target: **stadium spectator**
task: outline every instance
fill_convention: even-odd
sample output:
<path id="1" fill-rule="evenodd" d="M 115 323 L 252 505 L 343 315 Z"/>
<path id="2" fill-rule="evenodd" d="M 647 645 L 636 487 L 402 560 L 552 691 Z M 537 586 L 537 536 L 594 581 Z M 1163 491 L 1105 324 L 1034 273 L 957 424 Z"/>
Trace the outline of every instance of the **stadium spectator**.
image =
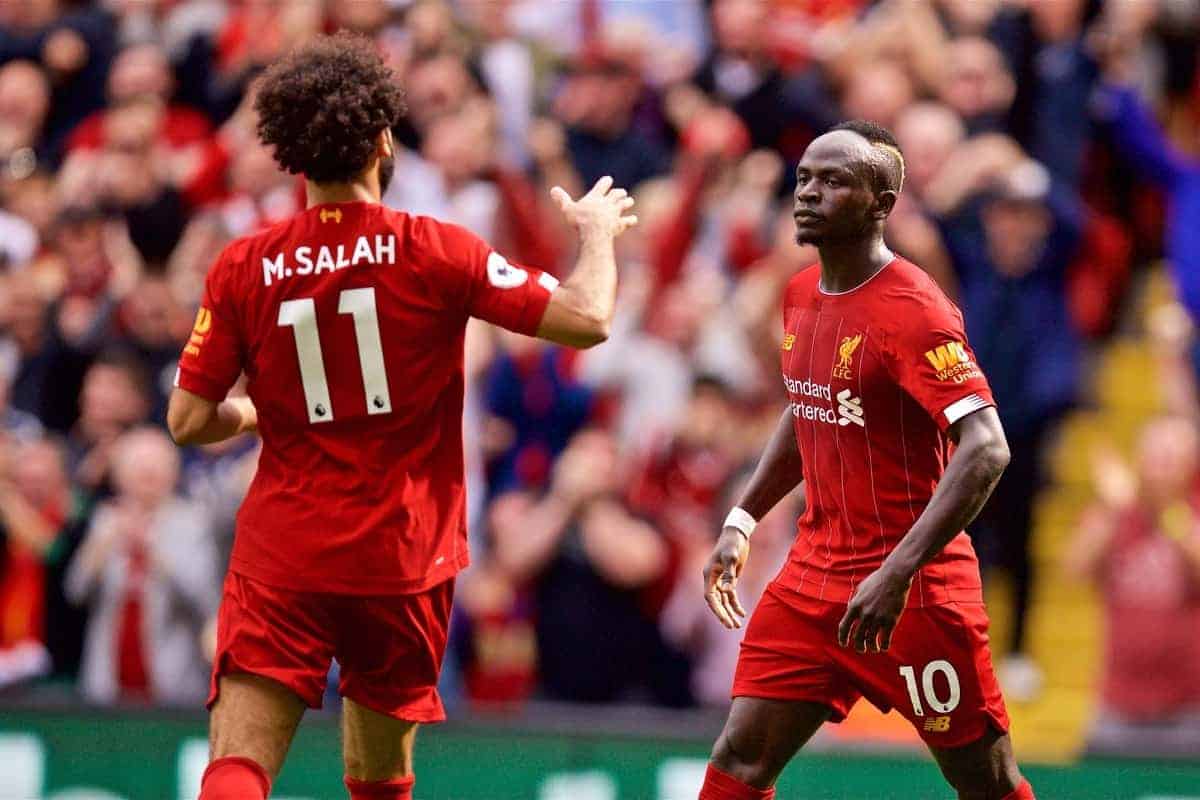
<path id="1" fill-rule="evenodd" d="M 1011 637 L 999 650 L 1004 656 L 998 668 L 1011 697 L 1032 698 L 1041 689 L 1041 672 L 1027 655 L 1026 627 L 1032 584 L 1032 561 L 1029 549 L 1035 497 L 1044 480 L 1041 460 L 1058 421 L 1076 400 L 1080 368 L 1080 344 L 1068 311 L 1065 287 L 1066 272 L 1078 249 L 1083 215 L 1072 191 L 1054 183 L 1043 166 L 1025 159 L 991 176 L 984 175 L 975 195 L 962 198 L 966 205 L 942 223 L 946 242 L 961 289 L 960 300 L 970 338 L 981 367 L 988 373 L 1014 457 L 972 529 L 985 568 L 1000 568 L 1011 578 L 1014 596 L 1014 620 Z"/>
<path id="2" fill-rule="evenodd" d="M 0 541 L 3 545 L 0 555 L 0 665 L 7 664 L 15 651 L 21 651 L 26 670 L 0 667 L 0 685 L 49 671 L 50 659 L 44 645 L 46 629 L 45 601 L 46 577 L 43 560 L 52 547 L 60 520 L 54 518 L 62 509 L 48 507 L 52 499 L 38 496 L 36 481 L 29 481 L 30 473 L 19 464 L 30 445 L 20 445 L 8 434 L 0 434 Z"/>
<path id="3" fill-rule="evenodd" d="M 57 156 L 67 135 L 85 116 L 104 106 L 104 82 L 116 48 L 112 13 L 99 6 L 76 7 L 60 0 L 46 0 L 46 2 L 13 4 L 5 8 L 0 26 L 0 63 L 21 59 L 39 62 L 54 87 L 53 100 L 43 133 L 43 143 L 48 153 Z"/>
<path id="4" fill-rule="evenodd" d="M 988 40 L 980 37 L 963 37 L 949 43 L 946 54 L 947 64 L 938 87 L 938 93 L 942 102 L 959 114 L 969 133 L 974 134 L 1004 130 L 1006 118 L 1015 94 L 1015 83 L 999 49 Z"/>
<path id="5" fill-rule="evenodd" d="M 627 61 L 610 52 L 597 50 L 579 55 L 554 102 L 555 115 L 566 126 L 566 148 L 582 185 L 589 185 L 603 175 L 611 175 L 618 184 L 635 187 L 650 178 L 666 172 L 670 165 L 669 155 L 662 142 L 635 127 L 634 113 L 642 88 L 642 78 Z"/>
<path id="6" fill-rule="evenodd" d="M 51 88 L 44 71 L 31 61 L 15 60 L 0 67 L 0 152 L 10 177 L 16 170 L 30 170 L 49 157 L 43 146 L 42 134 L 51 105 Z"/>
<path id="7" fill-rule="evenodd" d="M 52 669 L 55 674 L 73 677 L 78 668 L 85 616 L 65 601 L 61 583 L 67 562 L 80 542 L 89 509 L 75 497 L 66 472 L 64 452 L 57 442 L 42 437 L 18 441 L 8 439 L 3 446 L 4 475 L 0 475 L 0 532 L 8 545 L 0 585 L 0 619 L 4 619 L 4 647 L 22 649 L 24 669 L 7 673 L 7 679 L 30 676 L 29 670 L 39 673 Z"/>
<path id="8" fill-rule="evenodd" d="M 540 489 L 548 483 L 555 461 L 571 439 L 586 423 L 593 408 L 593 390 L 577 378 L 574 355 L 568 351 L 524 337 L 500 333 L 502 346 L 483 380 L 481 398 L 487 416 L 483 423 L 488 488 L 493 495 L 512 489 Z"/>
<path id="9" fill-rule="evenodd" d="M 655 610 L 645 607 L 656 585 L 666 575 L 670 555 L 660 532 L 633 514 L 620 497 L 620 475 L 615 443 L 610 435 L 592 427 L 576 435 L 555 466 L 552 484 L 546 493 L 514 492 L 499 496 L 492 507 L 491 524 L 497 562 L 517 586 L 528 586 L 534 600 L 540 686 L 549 698 L 590 703 L 611 702 L 640 698 L 676 706 L 690 703 L 685 661 L 665 645 L 656 629 Z"/>
<path id="10" fill-rule="evenodd" d="M 135 100 L 150 101 L 158 110 L 154 117 L 153 137 L 170 150 L 177 151 L 204 141 L 212 132 L 211 122 L 200 112 L 186 106 L 170 104 L 176 89 L 172 68 L 163 49 L 153 42 L 127 46 L 117 54 L 109 70 L 107 81 L 107 107 L 92 114 L 75 127 L 67 142 L 68 150 L 101 148 L 106 142 L 110 111 Z"/>
<path id="11" fill-rule="evenodd" d="M 1110 42 L 1105 73 L 1106 82 L 1100 89 L 1097 106 L 1106 123 L 1120 157 L 1136 168 L 1138 175 L 1165 191 L 1168 199 L 1164 249 L 1179 298 L 1193 320 L 1200 320 L 1200 230 L 1194 222 L 1200 218 L 1200 158 L 1172 142 L 1155 120 L 1150 110 L 1129 82 L 1134 74 L 1129 58 L 1138 40 L 1120 40 L 1121 30 L 1110 34 L 1116 41 Z M 1195 142 L 1189 143 L 1194 147 L 1200 140 L 1200 135 L 1195 135 Z M 1194 359 L 1200 366 L 1200 349 Z"/>
<path id="12" fill-rule="evenodd" d="M 122 351 L 113 351 L 104 354 L 91 364 L 83 378 L 79 400 L 79 416 L 67 436 L 68 457 L 73 479 L 83 491 L 102 497 L 110 492 L 115 444 L 121 435 L 145 420 L 150 410 L 147 378 L 144 365 L 130 354 Z"/>
<path id="13" fill-rule="evenodd" d="M 1166 415 L 1148 422 L 1141 432 L 1133 469 L 1109 452 L 1092 460 L 1097 501 L 1087 512 L 1068 554 L 1067 567 L 1073 576 L 1096 583 L 1102 595 L 1106 623 L 1104 668 L 1100 713 L 1091 731 L 1091 749 L 1100 752 L 1193 752 L 1200 741 L 1200 569 L 1200 527 L 1197 523 L 1197 481 L 1200 476 L 1200 439 L 1194 419 Z"/>
<path id="14" fill-rule="evenodd" d="M 91 607 L 80 679 L 81 693 L 90 702 L 107 703 L 132 701 L 171 705 L 195 704 L 202 700 L 208 685 L 207 669 L 199 647 L 202 625 L 216 612 L 220 583 L 207 513 L 176 495 L 180 457 L 162 429 L 140 428 L 123 435 L 113 445 L 114 498 L 97 508 L 86 536 L 68 570 L 65 583 L 68 596 L 77 604 L 88 603 Z"/>

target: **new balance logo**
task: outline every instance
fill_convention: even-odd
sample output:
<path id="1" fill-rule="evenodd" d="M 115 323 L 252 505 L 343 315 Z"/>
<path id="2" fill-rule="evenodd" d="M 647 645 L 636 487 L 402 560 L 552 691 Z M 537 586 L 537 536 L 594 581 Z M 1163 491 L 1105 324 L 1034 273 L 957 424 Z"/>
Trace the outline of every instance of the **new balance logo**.
<path id="1" fill-rule="evenodd" d="M 924 723 L 923 727 L 926 732 L 930 732 L 945 733 L 950 729 L 951 719 L 949 716 L 939 716 L 926 719 Z"/>
<path id="2" fill-rule="evenodd" d="M 849 389 L 845 389 L 837 394 L 836 398 L 838 402 L 838 424 L 843 427 L 852 423 L 865 428 L 864 413 L 861 398 L 852 397 Z"/>

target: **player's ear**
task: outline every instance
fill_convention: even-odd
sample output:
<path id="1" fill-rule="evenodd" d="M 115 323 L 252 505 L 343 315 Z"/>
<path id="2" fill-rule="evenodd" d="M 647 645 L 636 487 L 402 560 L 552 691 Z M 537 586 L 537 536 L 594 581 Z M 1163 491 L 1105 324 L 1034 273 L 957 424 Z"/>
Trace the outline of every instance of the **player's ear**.
<path id="1" fill-rule="evenodd" d="M 394 138 L 390 127 L 386 127 L 381 131 L 378 143 L 378 149 L 379 155 L 385 158 L 392 158 L 395 154 L 395 147 Z"/>
<path id="2" fill-rule="evenodd" d="M 874 207 L 871 213 L 872 218 L 881 221 L 886 219 L 890 214 L 894 208 L 899 194 L 893 190 L 884 190 L 876 193 Z"/>

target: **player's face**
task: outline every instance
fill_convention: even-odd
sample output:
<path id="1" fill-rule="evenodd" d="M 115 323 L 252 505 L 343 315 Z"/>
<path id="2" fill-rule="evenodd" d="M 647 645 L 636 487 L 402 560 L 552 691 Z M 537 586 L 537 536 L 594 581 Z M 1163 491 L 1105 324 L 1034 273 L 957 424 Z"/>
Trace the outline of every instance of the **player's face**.
<path id="1" fill-rule="evenodd" d="M 868 235 L 876 221 L 872 214 L 877 206 L 870 165 L 870 145 L 855 133 L 844 131 L 836 131 L 817 138 L 807 149 L 797 167 L 793 214 L 797 243 L 818 245 L 830 242 L 850 240 Z"/>

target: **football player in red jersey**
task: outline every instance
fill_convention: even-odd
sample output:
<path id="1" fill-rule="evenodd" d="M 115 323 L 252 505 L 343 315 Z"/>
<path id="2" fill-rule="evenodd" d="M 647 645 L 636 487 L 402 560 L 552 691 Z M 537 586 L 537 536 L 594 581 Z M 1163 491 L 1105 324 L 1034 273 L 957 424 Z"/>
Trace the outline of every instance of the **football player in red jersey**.
<path id="1" fill-rule="evenodd" d="M 580 235 L 576 268 L 562 285 L 549 274 L 510 262 L 464 228 L 390 210 L 379 203 L 391 173 L 393 127 L 404 107 L 392 74 L 366 40 L 343 34 L 318 39 L 269 68 L 257 88 L 258 133 L 283 168 L 306 179 L 308 208 L 294 218 L 227 246 L 209 272 L 196 325 L 182 355 L 168 416 L 169 430 L 179 444 L 201 444 L 256 429 L 264 442 L 257 472 L 239 513 L 235 542 L 218 619 L 218 640 L 210 698 L 211 762 L 202 781 L 201 800 L 255 800 L 267 796 L 305 707 L 319 707 L 332 657 L 340 663 L 346 781 L 351 798 L 410 798 L 413 784 L 412 746 L 417 724 L 445 718 L 436 687 L 446 643 L 454 576 L 467 564 L 462 433 L 464 331 L 470 316 L 519 332 L 582 348 L 607 337 L 615 300 L 616 274 L 613 240 L 637 220 L 628 213 L 634 201 L 605 177 L 577 202 L 557 188 L 552 196 Z M 244 371 L 248 398 L 225 398 Z"/>
<path id="2" fill-rule="evenodd" d="M 978 564 L 964 528 L 978 513 L 1010 459 L 988 384 L 967 343 L 960 313 L 924 271 L 889 251 L 882 232 L 903 183 L 903 158 L 892 134 L 871 123 L 854 121 L 839 126 L 812 142 L 798 165 L 794 205 L 797 242 L 816 245 L 821 262 L 794 275 L 785 292 L 781 367 L 790 402 L 737 506 L 730 512 L 705 572 L 707 603 L 727 628 L 739 627 L 744 613 L 735 592 L 755 522 L 803 480 L 807 503 L 789 559 L 763 596 L 748 625 L 734 679 L 732 711 L 713 751 L 700 800 L 755 800 L 774 797 L 773 783 L 791 758 L 825 721 L 841 721 L 861 696 L 885 711 L 893 707 L 912 722 L 960 798 L 976 800 L 1030 800 L 1034 792 L 1018 771 L 1008 734 L 1008 718 L 991 663 Z"/>

